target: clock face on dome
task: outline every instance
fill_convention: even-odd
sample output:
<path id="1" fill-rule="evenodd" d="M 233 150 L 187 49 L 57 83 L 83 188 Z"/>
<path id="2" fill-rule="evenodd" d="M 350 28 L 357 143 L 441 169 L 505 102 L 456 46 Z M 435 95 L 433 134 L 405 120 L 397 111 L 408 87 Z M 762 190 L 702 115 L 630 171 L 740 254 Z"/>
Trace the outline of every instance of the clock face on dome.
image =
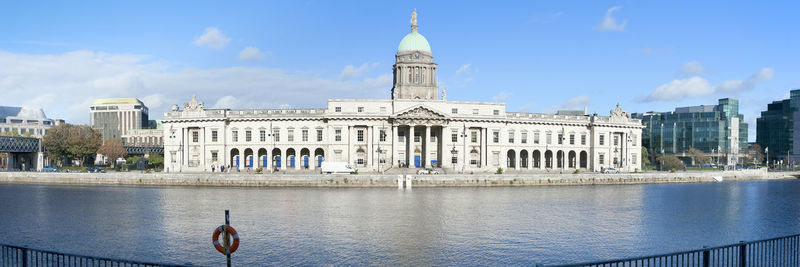
<path id="1" fill-rule="evenodd" d="M 416 59 L 419 59 L 419 54 L 417 53 L 415 53 L 414 56 Z"/>

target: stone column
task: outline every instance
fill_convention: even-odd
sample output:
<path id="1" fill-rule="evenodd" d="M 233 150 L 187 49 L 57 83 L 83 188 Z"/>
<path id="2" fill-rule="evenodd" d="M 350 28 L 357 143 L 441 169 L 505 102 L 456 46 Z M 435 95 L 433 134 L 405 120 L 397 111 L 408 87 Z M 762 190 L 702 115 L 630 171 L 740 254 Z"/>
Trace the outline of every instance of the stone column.
<path id="1" fill-rule="evenodd" d="M 415 151 L 414 153 L 415 147 L 415 125 L 411 124 L 413 125 L 409 125 L 409 133 L 408 137 L 409 141 L 408 143 L 407 158 L 408 158 L 407 163 L 408 168 L 412 168 L 413 167 L 415 162 L 414 161 Z"/>
<path id="2" fill-rule="evenodd" d="M 480 155 L 479 153 L 480 162 L 479 167 L 483 167 L 487 166 L 488 145 L 488 141 L 487 134 L 488 130 L 487 128 L 483 128 L 479 130 L 480 137 L 479 141 L 480 143 Z"/>
<path id="3" fill-rule="evenodd" d="M 281 148 L 280 151 L 280 157 L 281 165 L 280 169 L 282 170 L 286 170 L 288 164 L 287 153 L 286 149 Z"/>
<path id="4" fill-rule="evenodd" d="M 397 160 L 398 160 L 397 154 L 399 147 L 398 126 L 392 125 L 391 128 L 391 136 L 392 140 L 391 147 L 391 157 L 390 161 L 392 167 L 393 166 L 399 167 L 398 164 Z"/>
<path id="5" fill-rule="evenodd" d="M 517 151 L 515 151 L 515 157 L 516 155 L 515 162 L 515 170 L 519 170 L 522 160 L 521 154 L 521 150 Z"/>
<path id="6" fill-rule="evenodd" d="M 424 167 L 430 167 L 429 149 L 430 145 L 430 130 L 431 130 L 429 125 L 426 125 L 425 128 L 424 137 L 421 138 L 421 141 L 423 141 L 423 143 L 421 155 L 421 162 L 422 160 L 421 166 Z"/>
<path id="7" fill-rule="evenodd" d="M 373 126 L 368 126 L 366 132 L 367 136 L 366 137 L 367 142 L 366 161 L 367 166 L 374 167 L 374 162 L 373 158 L 376 154 L 373 145 L 374 140 L 373 136 L 374 128 Z"/>

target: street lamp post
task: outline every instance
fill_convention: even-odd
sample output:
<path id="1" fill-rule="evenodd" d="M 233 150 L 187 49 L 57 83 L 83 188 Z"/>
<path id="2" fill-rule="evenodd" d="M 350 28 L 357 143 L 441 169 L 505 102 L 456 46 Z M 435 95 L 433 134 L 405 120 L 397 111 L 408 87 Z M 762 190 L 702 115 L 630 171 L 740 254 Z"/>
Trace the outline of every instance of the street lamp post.
<path id="1" fill-rule="evenodd" d="M 661 171 L 663 171 L 664 157 L 665 156 L 664 153 L 665 153 L 663 147 L 661 150 L 661 154 L 662 154 L 660 167 L 659 167 Z"/>

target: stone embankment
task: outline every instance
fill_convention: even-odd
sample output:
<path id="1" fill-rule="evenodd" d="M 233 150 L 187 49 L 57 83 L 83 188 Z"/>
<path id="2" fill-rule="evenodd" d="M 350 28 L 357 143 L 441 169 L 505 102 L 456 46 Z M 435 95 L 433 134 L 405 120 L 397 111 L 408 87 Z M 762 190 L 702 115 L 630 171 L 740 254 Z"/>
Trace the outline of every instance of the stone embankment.
<path id="1" fill-rule="evenodd" d="M 727 171 L 659 172 L 607 174 L 591 173 L 569 174 L 544 173 L 504 174 L 457 174 L 435 175 L 393 174 L 330 175 L 312 174 L 257 174 L 235 173 L 150 173 L 130 172 L 108 173 L 52 173 L 30 172 L 0 172 L 0 183 L 70 184 L 95 185 L 197 186 L 252 186 L 275 187 L 398 187 L 398 179 L 411 180 L 413 187 L 503 186 L 591 185 L 616 184 L 684 183 L 741 180 L 796 179 L 800 172 L 767 172 L 763 170 Z"/>

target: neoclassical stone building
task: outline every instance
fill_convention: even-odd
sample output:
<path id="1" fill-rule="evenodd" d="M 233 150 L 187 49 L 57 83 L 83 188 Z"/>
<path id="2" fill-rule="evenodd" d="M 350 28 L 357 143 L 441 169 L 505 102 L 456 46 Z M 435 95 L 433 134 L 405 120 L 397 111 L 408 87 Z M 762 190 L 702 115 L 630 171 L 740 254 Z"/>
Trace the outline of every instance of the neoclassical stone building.
<path id="1" fill-rule="evenodd" d="M 164 117 L 165 168 L 169 171 L 208 171 L 221 165 L 243 168 L 258 168 L 288 170 L 317 169 L 323 161 L 345 162 L 362 171 L 383 171 L 404 168 L 441 168 L 449 172 L 493 172 L 499 167 L 506 170 L 553 171 L 572 171 L 576 169 L 594 171 L 611 167 L 630 172 L 640 169 L 641 133 L 642 123 L 617 106 L 608 116 L 580 113 L 545 114 L 506 112 L 505 103 L 447 101 L 443 91 L 440 98 L 437 82 L 437 68 L 428 41 L 418 32 L 415 11 L 411 21 L 411 32 L 400 41 L 393 68 L 394 83 L 390 100 L 329 99 L 326 109 L 267 109 L 249 110 L 207 109 L 194 97 L 181 109 L 176 105 Z"/>

